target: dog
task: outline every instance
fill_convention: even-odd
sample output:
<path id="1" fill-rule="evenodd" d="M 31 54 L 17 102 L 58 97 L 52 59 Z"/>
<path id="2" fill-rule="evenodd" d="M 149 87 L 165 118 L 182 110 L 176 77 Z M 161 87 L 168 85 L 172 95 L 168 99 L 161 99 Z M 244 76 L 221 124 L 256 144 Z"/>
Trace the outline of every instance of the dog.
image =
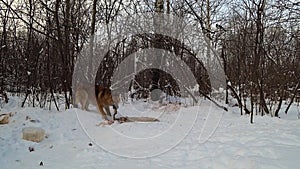
<path id="1" fill-rule="evenodd" d="M 82 104 L 81 105 L 81 109 L 89 111 L 88 110 L 89 103 L 90 104 L 97 106 L 99 112 L 102 116 L 103 119 L 109 121 L 107 116 L 113 117 L 112 118 L 114 122 L 115 118 L 115 117 L 117 113 L 118 105 L 120 101 L 119 97 L 118 96 L 114 96 L 112 95 L 112 91 L 108 88 L 97 85 L 83 84 L 79 84 L 76 89 L 74 105 L 74 107 L 78 107 L 78 103 Z M 113 116 L 111 116 L 111 114 L 109 106 L 113 106 L 114 112 Z"/>

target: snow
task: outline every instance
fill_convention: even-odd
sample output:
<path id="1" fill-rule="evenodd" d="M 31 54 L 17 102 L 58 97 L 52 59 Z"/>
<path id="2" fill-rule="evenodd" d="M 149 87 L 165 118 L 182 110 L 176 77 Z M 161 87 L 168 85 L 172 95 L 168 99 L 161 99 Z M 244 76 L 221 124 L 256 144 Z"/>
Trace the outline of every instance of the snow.
<path id="1" fill-rule="evenodd" d="M 300 150 L 300 121 L 297 117 L 299 107 L 293 105 L 288 115 L 280 114 L 281 118 L 254 116 L 254 124 L 249 124 L 249 116 L 240 116 L 238 111 L 223 112 L 206 100 L 201 101 L 200 105 L 184 107 L 172 104 L 161 106 L 155 103 L 137 102 L 121 105 L 119 112 L 127 116 L 146 116 L 159 118 L 161 122 L 145 123 L 125 123 L 121 124 L 115 123 L 110 126 L 99 127 L 95 125 L 102 121 L 94 106 L 90 113 L 79 109 L 71 109 L 59 112 L 54 110 L 50 111 L 32 107 L 20 108 L 20 101 L 15 97 L 10 97 L 10 102 L 1 109 L 0 113 L 16 112 L 7 125 L 0 125 L 0 159 L 1 169 L 15 169 L 20 168 L 24 169 L 43 168 L 59 169 L 80 168 L 162 168 L 221 169 L 225 168 L 266 169 L 297 169 Z M 22 129 L 26 127 L 39 127 L 45 129 L 47 137 L 41 143 L 36 143 L 22 140 Z M 30 152 L 28 147 L 33 147 L 34 151 Z M 41 161 L 44 165 L 40 166 Z"/>

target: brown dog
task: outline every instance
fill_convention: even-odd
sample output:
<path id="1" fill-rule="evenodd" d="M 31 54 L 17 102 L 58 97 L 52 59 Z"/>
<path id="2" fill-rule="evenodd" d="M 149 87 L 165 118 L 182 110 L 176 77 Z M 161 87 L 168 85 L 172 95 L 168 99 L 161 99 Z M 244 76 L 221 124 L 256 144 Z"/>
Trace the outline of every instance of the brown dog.
<path id="1" fill-rule="evenodd" d="M 93 86 L 94 85 L 84 84 L 79 84 L 76 89 L 74 106 L 77 107 L 77 104 L 80 103 L 83 110 L 88 110 L 89 103 L 98 107 L 98 110 L 104 120 L 108 120 L 107 115 L 111 117 L 109 106 L 112 106 L 114 110 L 114 114 L 112 118 L 114 121 L 115 119 L 115 115 L 117 114 L 118 104 L 120 100 L 118 96 L 112 96 L 112 91 L 108 88 L 97 85 Z"/>

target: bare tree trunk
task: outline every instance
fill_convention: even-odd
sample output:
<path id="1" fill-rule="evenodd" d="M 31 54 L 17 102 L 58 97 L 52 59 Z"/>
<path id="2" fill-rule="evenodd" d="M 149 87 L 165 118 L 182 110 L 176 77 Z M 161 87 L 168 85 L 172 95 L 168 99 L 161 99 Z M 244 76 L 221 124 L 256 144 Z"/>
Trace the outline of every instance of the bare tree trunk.
<path id="1" fill-rule="evenodd" d="M 277 117 L 278 117 L 281 106 L 283 101 L 283 97 L 281 96 L 280 95 L 280 99 L 276 110 L 275 111 L 274 116 Z"/>
<path id="2" fill-rule="evenodd" d="M 152 85 L 150 89 L 150 91 L 152 91 L 156 89 L 159 89 L 159 85 L 160 75 L 159 71 L 154 71 L 152 79 Z M 164 13 L 164 0 L 156 0 L 155 3 L 155 12 L 160 13 Z M 155 37 L 153 45 L 154 48 L 160 48 L 160 43 L 161 35 L 160 35 L 155 32 Z M 160 25 L 163 20 L 163 19 L 158 18 L 154 20 L 154 25 L 156 30 L 158 31 L 161 29 L 160 26 Z M 161 65 L 162 60 L 160 59 L 155 63 L 158 65 L 155 65 L 158 69 Z M 155 100 L 158 99 L 159 96 L 155 96 L 157 95 L 151 97 Z M 158 55 L 158 52 L 154 51 L 155 52 L 154 55 Z M 158 58 L 162 58 L 162 56 L 157 56 Z"/>
<path id="3" fill-rule="evenodd" d="M 263 47 L 264 37 L 264 30 L 263 19 L 265 7 L 265 0 L 261 0 L 257 3 L 253 2 L 257 7 L 256 12 L 257 17 L 256 20 L 256 35 L 255 39 L 254 58 L 254 67 L 253 71 L 255 72 L 255 81 L 257 86 L 258 86 L 260 98 L 260 105 L 262 109 L 265 113 L 269 114 L 269 111 L 267 107 L 264 95 L 264 90 L 263 85 L 264 87 L 264 78 L 263 65 L 265 62 L 264 55 L 263 51 L 264 51 Z"/>
<path id="4" fill-rule="evenodd" d="M 223 67 L 225 75 L 227 75 L 228 72 L 227 71 L 227 60 L 225 54 L 224 46 L 223 45 L 221 53 L 221 57 L 223 61 Z M 229 91 L 228 85 L 229 81 L 228 78 L 226 78 L 226 89 L 225 93 L 226 91 L 225 96 L 225 104 L 229 104 L 229 99 L 228 101 L 229 94 L 228 89 Z M 229 76 L 225 76 L 227 77 Z"/>
<path id="5" fill-rule="evenodd" d="M 93 63 L 94 55 L 94 51 L 93 53 L 94 49 L 93 50 L 94 46 L 94 37 L 95 31 L 96 19 L 97 7 L 96 9 L 97 5 L 97 0 L 93 0 L 92 16 L 91 25 L 90 40 L 89 44 L 90 50 L 89 55 L 88 59 L 89 57 L 88 69 L 87 78 L 88 82 L 94 81 L 93 80 L 92 73 L 90 72 L 94 72 Z"/>
<path id="6" fill-rule="evenodd" d="M 250 115 L 250 123 L 253 124 L 253 112 L 251 112 Z"/>
<path id="7" fill-rule="evenodd" d="M 294 89 L 293 94 L 293 95 L 290 101 L 290 102 L 287 107 L 285 111 L 285 114 L 289 113 L 288 112 L 288 111 L 293 103 L 295 98 L 297 94 L 298 89 L 300 85 L 299 86 L 300 82 L 299 81 Z"/>
<path id="8" fill-rule="evenodd" d="M 68 49 L 66 49 L 66 45 L 70 45 L 68 44 L 64 44 L 62 37 L 61 26 L 59 16 L 59 12 L 61 1 L 62 0 L 56 0 L 55 7 L 55 11 L 54 16 L 55 14 L 55 19 L 57 35 L 58 48 L 61 60 L 61 64 L 63 72 L 62 73 L 61 77 L 61 81 L 63 89 L 65 100 L 66 103 L 65 104 L 67 110 L 70 106 L 70 104 L 68 96 L 68 74 L 68 70 L 69 70 L 67 62 L 69 61 L 67 60 L 69 53 Z M 68 6 L 71 4 L 67 5 L 70 1 L 68 1 L 70 0 L 66 1 L 66 5 Z M 68 38 L 67 35 L 65 36 L 66 40 Z M 69 22 L 67 20 L 66 24 Z M 66 25 L 64 26 L 68 27 L 68 25 Z M 69 28 L 64 28 L 67 29 Z M 65 19 L 67 19 L 66 17 Z"/>
<path id="9" fill-rule="evenodd" d="M 7 45 L 7 26 L 9 10 L 8 9 L 4 12 L 4 16 L 2 16 L 2 30 L 0 44 L 0 56 L 1 72 L 0 77 L 1 81 L 0 88 L 0 94 L 2 94 L 4 93 L 6 86 L 5 88 L 6 71 L 6 67 L 5 60 L 7 53 L 8 46 Z"/>
<path id="10" fill-rule="evenodd" d="M 29 66 L 30 58 L 32 54 L 32 50 L 33 28 L 33 11 L 32 0 L 29 0 L 29 10 L 28 12 L 30 17 L 29 20 L 29 27 L 28 34 L 27 47 L 25 55 L 26 67 L 27 82 L 26 87 L 26 94 L 25 98 L 22 103 L 21 106 L 22 107 L 24 107 L 25 104 L 27 99 L 30 94 L 35 94 L 33 93 L 32 93 L 34 89 L 33 88 L 32 83 L 33 85 L 32 80 L 36 80 L 35 79 L 31 79 L 31 74 Z M 33 105 L 34 103 L 34 96 L 33 98 Z M 30 89 L 31 87 L 31 91 Z M 33 106 L 34 108 L 34 105 Z"/>
<path id="11" fill-rule="evenodd" d="M 68 109 L 70 108 L 72 92 L 71 84 L 72 79 L 72 75 L 71 75 L 73 67 L 71 67 L 71 60 L 73 60 L 73 56 L 71 56 L 70 43 L 71 45 L 70 36 L 70 31 L 71 23 L 70 25 L 71 17 L 71 0 L 67 0 L 65 1 L 66 7 L 66 13 L 65 11 L 66 17 L 64 23 L 65 33 L 64 31 L 65 36 L 64 45 L 65 55 L 66 59 L 64 68 L 65 74 L 66 91 L 65 94 L 66 104 L 66 108 Z M 64 57 L 63 55 L 62 57 Z"/>
<path id="12" fill-rule="evenodd" d="M 167 8 L 166 12 L 168 13 L 166 14 L 170 14 L 170 0 L 166 0 Z"/>

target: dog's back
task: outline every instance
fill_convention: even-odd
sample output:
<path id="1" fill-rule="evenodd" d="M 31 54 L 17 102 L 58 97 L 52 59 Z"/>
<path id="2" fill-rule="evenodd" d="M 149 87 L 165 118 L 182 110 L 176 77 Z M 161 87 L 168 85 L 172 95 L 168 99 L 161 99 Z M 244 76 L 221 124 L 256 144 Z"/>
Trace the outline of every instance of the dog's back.
<path id="1" fill-rule="evenodd" d="M 120 101 L 119 97 L 117 96 L 112 96 L 112 91 L 108 88 L 97 85 L 83 84 L 79 84 L 76 89 L 75 97 L 75 101 L 74 104 L 76 108 L 79 102 L 80 103 L 83 110 L 88 110 L 89 103 L 90 104 L 97 106 L 105 107 L 106 106 L 114 106 L 119 107 L 117 106 Z"/>

